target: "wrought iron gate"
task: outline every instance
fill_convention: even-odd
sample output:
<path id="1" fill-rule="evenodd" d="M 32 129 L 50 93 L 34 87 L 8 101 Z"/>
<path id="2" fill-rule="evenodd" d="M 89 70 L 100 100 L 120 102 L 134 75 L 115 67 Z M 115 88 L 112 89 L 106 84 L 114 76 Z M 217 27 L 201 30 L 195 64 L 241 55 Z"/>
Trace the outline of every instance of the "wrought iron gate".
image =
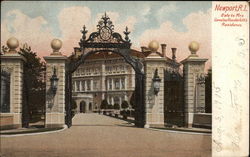
<path id="1" fill-rule="evenodd" d="M 6 113 L 10 112 L 10 73 L 7 72 L 2 70 L 1 73 L 1 100 L 0 113 Z"/>
<path id="2" fill-rule="evenodd" d="M 125 34 L 124 40 L 121 35 L 114 31 L 114 26 L 111 21 L 109 17 L 105 14 L 98 23 L 97 27 L 97 31 L 90 34 L 88 40 L 86 37 L 87 31 L 85 26 L 83 26 L 82 37 L 79 43 L 80 47 L 76 47 L 74 51 L 80 52 L 81 56 L 80 54 L 77 58 L 73 55 L 69 57 L 66 66 L 66 88 L 65 105 L 66 103 L 65 109 L 66 111 L 65 122 L 69 128 L 72 124 L 72 91 L 72 74 L 80 65 L 84 63 L 87 57 L 98 52 L 99 53 L 107 53 L 111 52 L 119 55 L 123 57 L 126 62 L 132 66 L 136 74 L 135 83 L 136 81 L 135 90 L 136 101 L 135 114 L 135 125 L 139 127 L 144 127 L 145 121 L 145 95 L 144 91 L 145 81 L 145 75 L 143 70 L 143 66 L 142 62 L 138 59 L 133 58 L 130 54 L 130 48 L 131 44 L 128 36 L 130 33 L 127 27 L 123 33 Z"/>
<path id="3" fill-rule="evenodd" d="M 181 75 L 177 72 L 175 72 L 165 71 L 164 81 L 164 123 L 168 125 L 174 125 L 183 126 L 184 124 L 184 102 L 183 79 Z"/>

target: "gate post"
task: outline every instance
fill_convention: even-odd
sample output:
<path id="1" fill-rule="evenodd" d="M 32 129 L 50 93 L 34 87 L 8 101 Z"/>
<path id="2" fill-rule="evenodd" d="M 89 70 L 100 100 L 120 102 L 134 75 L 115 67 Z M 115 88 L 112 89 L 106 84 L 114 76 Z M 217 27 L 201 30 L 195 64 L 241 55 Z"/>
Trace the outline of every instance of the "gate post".
<path id="1" fill-rule="evenodd" d="M 9 110 L 7 111 L 1 111 L 1 121 L 5 122 L 5 118 L 7 120 L 8 126 L 2 126 L 0 127 L 17 128 L 22 127 L 22 108 L 23 94 L 22 96 L 23 90 L 23 63 L 26 59 L 20 55 L 15 49 L 19 46 L 19 42 L 16 38 L 12 37 L 13 38 L 8 39 L 7 44 L 9 51 L 2 55 L 1 56 L 1 72 L 6 72 L 10 74 L 10 90 L 8 94 L 9 94 L 9 104 L 2 104 L 5 103 L 2 99 L 3 93 L 1 93 L 1 107 L 2 109 L 2 105 L 9 105 Z M 12 119 L 10 123 L 8 119 Z M 8 91 L 3 91 L 6 92 Z"/>
<path id="2" fill-rule="evenodd" d="M 195 53 L 197 52 L 199 48 L 199 44 L 196 42 L 191 42 L 189 46 L 189 50 L 191 51 L 191 55 L 190 55 L 180 63 L 184 64 L 183 65 L 184 88 L 184 96 L 185 116 L 185 122 L 187 127 L 192 127 L 193 125 L 195 113 L 204 113 L 205 111 L 205 78 L 201 78 L 204 73 L 205 63 L 208 59 L 197 57 L 199 56 Z"/>
<path id="3" fill-rule="evenodd" d="M 60 127 L 64 126 L 65 122 L 65 65 L 67 57 L 62 55 L 59 51 L 62 46 L 62 42 L 58 39 L 54 39 L 51 43 L 51 48 L 52 46 L 53 52 L 49 55 L 51 56 L 45 56 L 44 58 L 46 62 L 46 112 L 45 123 L 45 127 Z M 53 80 L 55 81 L 53 84 Z M 58 78 L 58 83 L 57 81 Z"/>
<path id="4" fill-rule="evenodd" d="M 136 105 L 135 122 L 135 126 L 143 128 L 145 124 L 145 76 L 144 74 L 136 73 L 135 80 L 136 81 L 135 85 L 135 98 L 136 96 L 135 104 L 139 104 L 140 105 Z"/>
<path id="5" fill-rule="evenodd" d="M 145 86 L 146 104 L 145 102 L 146 110 L 145 108 L 146 114 L 146 122 L 145 127 L 158 126 L 164 126 L 164 70 L 166 67 L 166 59 L 158 54 L 156 52 L 160 45 L 155 41 L 154 41 L 149 44 L 149 48 L 150 48 L 152 52 L 149 56 L 145 58 L 145 67 L 146 81 Z M 153 82 L 154 75 L 156 68 L 158 71 L 158 75 L 161 80 L 161 81 L 159 85 L 159 91 L 156 95 L 155 92 Z M 159 46 L 153 47 L 156 45 L 158 45 Z"/>

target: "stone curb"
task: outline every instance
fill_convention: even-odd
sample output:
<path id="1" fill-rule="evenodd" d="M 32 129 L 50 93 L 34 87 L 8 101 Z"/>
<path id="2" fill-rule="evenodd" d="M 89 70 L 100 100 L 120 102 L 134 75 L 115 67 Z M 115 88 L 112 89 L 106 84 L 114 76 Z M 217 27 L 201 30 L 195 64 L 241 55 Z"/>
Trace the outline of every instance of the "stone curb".
<path id="1" fill-rule="evenodd" d="M 68 128 L 65 124 L 64 127 L 62 129 L 51 131 L 38 132 L 32 133 L 26 133 L 28 134 L 24 133 L 20 134 L 6 135 L 0 135 L 0 137 L 12 137 L 25 136 L 36 135 L 47 134 L 59 132 L 63 131 Z"/>
<path id="2" fill-rule="evenodd" d="M 174 133 L 188 134 L 197 135 L 202 135 L 211 136 L 212 134 L 213 133 L 208 133 L 193 131 L 194 132 L 190 131 L 184 131 L 170 130 L 162 129 L 148 128 L 144 128 L 147 129 L 155 131 L 167 132 Z"/>

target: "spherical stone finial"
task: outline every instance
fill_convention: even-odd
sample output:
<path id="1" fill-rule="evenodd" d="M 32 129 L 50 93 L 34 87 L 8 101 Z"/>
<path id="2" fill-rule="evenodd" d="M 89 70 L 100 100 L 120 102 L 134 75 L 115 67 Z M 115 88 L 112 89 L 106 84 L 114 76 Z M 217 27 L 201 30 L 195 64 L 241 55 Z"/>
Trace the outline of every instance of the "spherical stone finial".
<path id="1" fill-rule="evenodd" d="M 148 47 L 152 52 L 156 52 L 157 51 L 159 47 L 159 43 L 155 40 L 154 40 L 150 42 L 148 46 Z"/>
<path id="2" fill-rule="evenodd" d="M 53 39 L 51 42 L 51 47 L 53 50 L 53 52 L 59 52 L 59 51 L 62 46 L 62 41 L 58 39 Z"/>
<path id="3" fill-rule="evenodd" d="M 199 43 L 195 41 L 192 41 L 189 45 L 189 49 L 191 52 L 191 54 L 196 54 L 196 53 L 199 49 Z"/>
<path id="4" fill-rule="evenodd" d="M 8 39 L 6 43 L 8 47 L 10 50 L 11 51 L 15 51 L 15 50 L 19 45 L 19 41 L 14 37 L 12 37 Z"/>

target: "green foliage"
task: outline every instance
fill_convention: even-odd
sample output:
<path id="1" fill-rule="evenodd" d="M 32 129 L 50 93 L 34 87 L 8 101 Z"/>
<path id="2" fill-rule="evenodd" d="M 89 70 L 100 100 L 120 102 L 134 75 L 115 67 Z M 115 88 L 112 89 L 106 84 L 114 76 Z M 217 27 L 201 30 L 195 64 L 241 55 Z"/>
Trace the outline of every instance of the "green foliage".
<path id="1" fill-rule="evenodd" d="M 108 103 L 106 99 L 102 100 L 100 108 L 103 109 L 107 109 L 108 107 Z"/>
<path id="2" fill-rule="evenodd" d="M 116 103 L 114 105 L 114 109 L 119 110 L 120 109 L 120 105 Z"/>
<path id="3" fill-rule="evenodd" d="M 127 109 L 129 105 L 127 101 L 125 100 L 124 100 L 121 105 L 121 106 L 123 109 Z"/>
<path id="4" fill-rule="evenodd" d="M 113 109 L 113 105 L 109 104 L 108 107 L 108 109 Z"/>
<path id="5" fill-rule="evenodd" d="M 19 54 L 23 56 L 25 58 L 24 69 L 24 91 L 26 98 L 26 102 L 28 109 L 29 113 L 32 113 L 31 116 L 41 111 L 44 111 L 45 107 L 45 87 L 46 89 L 44 77 L 45 76 L 46 68 L 45 63 L 41 61 L 41 60 L 37 55 L 36 53 L 32 51 L 30 47 L 26 47 L 24 48 L 20 48 Z"/>

